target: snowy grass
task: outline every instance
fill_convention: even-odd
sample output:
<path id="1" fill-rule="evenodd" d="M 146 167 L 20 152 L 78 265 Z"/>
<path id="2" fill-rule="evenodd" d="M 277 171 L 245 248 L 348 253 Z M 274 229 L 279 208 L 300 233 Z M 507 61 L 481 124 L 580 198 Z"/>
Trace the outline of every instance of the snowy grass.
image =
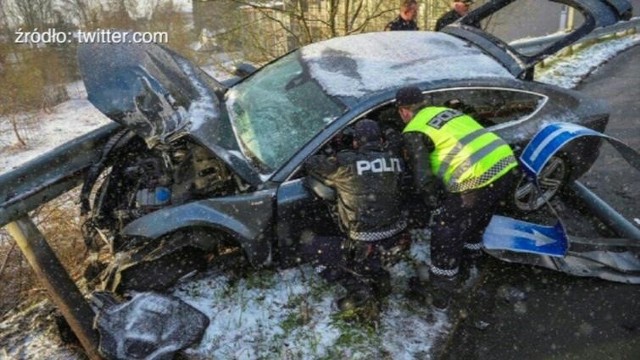
<path id="1" fill-rule="evenodd" d="M 20 114 L 21 120 L 28 119 L 28 121 L 20 121 L 19 132 L 26 142 L 24 147 L 18 145 L 8 117 L 0 117 L 0 174 L 16 168 L 20 165 L 48 151 L 111 121 L 94 107 L 86 98 L 86 92 L 81 82 L 76 82 L 68 85 L 69 100 L 54 107 L 51 113 L 46 113 L 42 111 L 36 111 L 24 114 Z"/>
<path id="2" fill-rule="evenodd" d="M 200 344 L 188 350 L 185 354 L 199 358 L 246 359 L 330 359 L 341 358 L 358 359 L 377 358 L 408 359 L 427 358 L 434 341 L 448 330 L 449 324 L 447 314 L 431 310 L 405 298 L 407 279 L 415 273 L 409 261 L 403 261 L 391 268 L 395 290 L 386 303 L 378 324 L 364 324 L 347 322 L 336 315 L 335 299 L 345 293 L 340 286 L 327 283 L 308 265 L 277 271 L 259 271 L 246 278 L 234 280 L 232 275 L 213 272 L 178 286 L 172 293 L 209 316 L 211 322 Z M 413 253 L 419 258 L 429 253 L 423 242 L 415 244 Z"/>

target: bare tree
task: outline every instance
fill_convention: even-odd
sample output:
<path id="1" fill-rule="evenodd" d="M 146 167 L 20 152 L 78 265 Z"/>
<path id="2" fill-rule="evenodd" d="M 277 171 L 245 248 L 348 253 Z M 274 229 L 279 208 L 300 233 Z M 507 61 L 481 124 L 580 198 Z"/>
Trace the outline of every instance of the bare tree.
<path id="1" fill-rule="evenodd" d="M 66 15 L 69 20 L 76 19 L 81 27 L 89 27 L 96 19 L 97 8 L 101 5 L 90 0 L 60 0 L 60 4 Z"/>
<path id="2" fill-rule="evenodd" d="M 162 3 L 160 0 L 147 0 L 143 1 L 133 0 L 125 0 L 124 3 L 128 13 L 129 13 L 129 16 L 135 19 L 144 19 L 148 20 L 152 18 L 155 12 Z M 171 1 L 164 3 L 169 3 L 170 7 L 173 5 Z"/>
<path id="3" fill-rule="evenodd" d="M 4 1 L 0 0 L 0 29 L 4 30 L 8 28 L 9 26 L 8 20 L 5 8 L 6 4 L 6 1 Z"/>
<path id="4" fill-rule="evenodd" d="M 13 9 L 15 13 L 21 20 L 22 25 L 29 29 L 33 29 L 53 23 L 55 20 L 55 15 L 53 9 L 53 0 L 14 0 Z"/>
<path id="5" fill-rule="evenodd" d="M 384 0 L 286 0 L 282 2 L 238 0 L 231 0 L 236 4 L 245 24 L 239 28 L 237 32 L 246 39 L 250 41 L 251 46 L 257 49 L 263 48 L 265 59 L 303 45 L 333 37 L 375 30 L 381 30 L 386 22 L 390 20 L 391 14 L 397 11 L 397 5 Z M 274 48 L 273 44 L 281 44 L 280 48 Z M 265 42 L 265 35 L 270 38 Z"/>

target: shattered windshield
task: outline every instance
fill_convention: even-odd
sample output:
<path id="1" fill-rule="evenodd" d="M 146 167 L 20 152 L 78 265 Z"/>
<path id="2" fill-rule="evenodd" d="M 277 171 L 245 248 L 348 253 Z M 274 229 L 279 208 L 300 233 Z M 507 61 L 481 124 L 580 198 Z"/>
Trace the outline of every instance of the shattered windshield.
<path id="1" fill-rule="evenodd" d="M 253 76 L 235 87 L 228 92 L 226 104 L 237 137 L 245 155 L 257 161 L 269 171 L 273 171 L 279 168 L 322 129 L 344 112 L 345 106 L 327 95 L 301 64 L 299 52 L 296 51 L 265 67 Z"/>

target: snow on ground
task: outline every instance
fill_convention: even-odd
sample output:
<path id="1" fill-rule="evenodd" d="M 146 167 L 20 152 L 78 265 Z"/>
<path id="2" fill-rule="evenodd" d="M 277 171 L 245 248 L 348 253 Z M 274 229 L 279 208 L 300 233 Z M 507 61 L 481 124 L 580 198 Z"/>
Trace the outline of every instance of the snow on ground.
<path id="1" fill-rule="evenodd" d="M 19 115 L 20 119 L 18 131 L 20 135 L 27 142 L 26 146 L 20 146 L 12 130 L 9 117 L 0 117 L 0 174 L 9 171 L 30 160 L 72 139 L 82 135 L 94 129 L 111 121 L 94 107 L 86 99 L 86 92 L 81 81 L 67 85 L 67 90 L 70 100 L 56 106 L 52 109 L 51 113 L 47 113 L 42 110 Z"/>
<path id="2" fill-rule="evenodd" d="M 411 359 L 428 357 L 428 352 L 437 337 L 448 329 L 447 315 L 443 313 L 432 314 L 428 308 L 409 305 L 403 294 L 407 276 L 413 274 L 406 262 L 393 267 L 394 282 L 397 286 L 384 311 L 377 332 L 366 326 L 348 323 L 333 316 L 336 310 L 334 299 L 344 292 L 339 286 L 329 284 L 316 275 L 313 268 L 307 265 L 286 270 L 267 272 L 232 283 L 227 275 L 209 276 L 178 286 L 174 294 L 209 316 L 211 323 L 199 346 L 189 349 L 186 354 L 198 358 L 235 359 L 278 358 L 290 359 L 347 358 L 351 359 L 380 358 L 390 354 L 393 359 Z"/>
<path id="3" fill-rule="evenodd" d="M 640 35 L 636 34 L 622 38 L 603 42 L 594 45 L 570 57 L 552 58 L 548 59 L 553 63 L 549 67 L 543 68 L 536 73 L 536 80 L 545 83 L 556 85 L 565 88 L 573 88 L 579 84 L 581 80 L 587 76 L 618 53 L 624 50 L 640 43 Z"/>
<path id="4" fill-rule="evenodd" d="M 335 309 L 334 299 L 345 291 L 338 286 L 325 283 L 308 265 L 286 270 L 259 271 L 247 278 L 234 279 L 232 274 L 213 271 L 177 285 L 172 293 L 209 316 L 210 324 L 201 342 L 185 352 L 190 358 L 243 359 L 267 358 L 288 359 L 344 358 L 357 359 L 371 358 L 418 359 L 428 358 L 434 342 L 450 330 L 447 313 L 435 313 L 406 299 L 403 294 L 407 279 L 415 273 L 410 261 L 403 261 L 392 268 L 394 292 L 383 312 L 377 329 L 347 323 L 333 316 Z M 28 133 L 28 146 L 24 149 L 17 148 L 14 137 L 4 128 L 0 128 L 0 172 L 7 171 L 28 160 L 108 121 L 87 102 L 81 84 L 71 86 L 71 100 L 56 106 L 50 114 L 40 112 L 29 115 L 41 125 Z M 61 345 L 52 327 L 51 317 L 32 310 L 25 313 L 9 314 L 0 325 L 0 359 L 83 359 L 80 353 Z M 567 59 L 558 59 L 538 74 L 538 80 L 569 88 L 573 87 L 585 76 L 619 52 L 640 42 L 640 36 L 635 35 L 598 44 Z M 414 259 L 428 259 L 428 250 L 423 241 L 415 244 L 411 251 Z M 27 322 L 27 333 L 17 330 Z M 52 309 L 46 302 L 36 306 Z"/>

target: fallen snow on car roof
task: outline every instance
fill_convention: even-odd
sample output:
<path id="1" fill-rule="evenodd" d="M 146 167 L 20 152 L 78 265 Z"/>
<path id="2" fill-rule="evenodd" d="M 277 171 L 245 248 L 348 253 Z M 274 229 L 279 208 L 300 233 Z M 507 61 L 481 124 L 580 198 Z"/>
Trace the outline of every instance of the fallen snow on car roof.
<path id="1" fill-rule="evenodd" d="M 433 81 L 449 79 L 454 80 L 488 77 L 513 77 L 501 64 L 466 42 L 447 34 L 433 32 L 394 32 L 370 33 L 331 39 L 304 47 L 301 51 L 303 60 L 308 66 L 312 77 L 317 80 L 327 93 L 334 96 L 353 97 L 360 97 L 368 93 L 424 81 Z"/>

